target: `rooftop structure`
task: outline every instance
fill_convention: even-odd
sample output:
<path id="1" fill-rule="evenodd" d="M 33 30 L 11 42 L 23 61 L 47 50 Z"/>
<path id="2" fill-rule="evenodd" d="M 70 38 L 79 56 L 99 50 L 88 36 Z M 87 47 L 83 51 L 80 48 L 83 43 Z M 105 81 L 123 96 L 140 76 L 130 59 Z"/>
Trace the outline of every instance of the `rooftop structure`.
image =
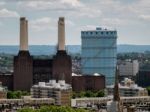
<path id="1" fill-rule="evenodd" d="M 81 65 L 81 68 L 82 74 L 88 75 L 92 75 L 95 73 L 97 73 L 105 75 L 107 84 L 111 84 L 113 81 L 115 72 L 116 60 L 117 48 L 116 44 L 117 36 L 117 31 L 115 30 L 103 29 L 99 27 L 95 29 L 97 30 L 82 31 L 81 33 L 82 45 Z"/>

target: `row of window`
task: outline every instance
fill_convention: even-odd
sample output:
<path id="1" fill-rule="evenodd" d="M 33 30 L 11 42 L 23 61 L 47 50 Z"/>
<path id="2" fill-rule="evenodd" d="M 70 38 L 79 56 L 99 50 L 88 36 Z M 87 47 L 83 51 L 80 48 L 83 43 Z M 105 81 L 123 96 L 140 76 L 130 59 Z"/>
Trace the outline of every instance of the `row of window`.
<path id="1" fill-rule="evenodd" d="M 91 31 L 92 32 L 87 31 L 82 31 L 82 34 L 92 34 L 90 35 L 95 34 L 97 35 L 98 34 L 104 35 L 102 34 L 108 34 L 106 35 L 111 34 L 116 34 L 118 32 L 114 31 L 99 31 L 101 32 L 97 31 L 93 31 L 95 32 Z"/>

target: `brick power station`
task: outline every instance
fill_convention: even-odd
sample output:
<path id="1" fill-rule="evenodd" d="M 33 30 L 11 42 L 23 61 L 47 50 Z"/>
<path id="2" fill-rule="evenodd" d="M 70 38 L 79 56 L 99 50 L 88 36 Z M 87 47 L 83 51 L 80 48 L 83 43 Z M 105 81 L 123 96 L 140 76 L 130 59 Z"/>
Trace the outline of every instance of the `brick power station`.
<path id="1" fill-rule="evenodd" d="M 72 66 L 71 57 L 68 55 L 67 54 L 65 48 L 65 24 L 64 19 L 65 18 L 61 17 L 58 22 L 58 49 L 56 55 L 51 59 L 34 59 L 30 54 L 28 50 L 28 23 L 26 19 L 25 18 L 21 18 L 20 21 L 20 50 L 17 56 L 14 57 L 14 66 L 13 83 L 14 81 L 13 89 L 16 90 L 22 90 L 29 91 L 30 89 L 33 84 L 37 84 L 39 82 L 47 82 L 51 79 L 56 79 L 57 81 L 63 78 L 65 79 L 66 83 L 72 84 L 71 83 Z"/>

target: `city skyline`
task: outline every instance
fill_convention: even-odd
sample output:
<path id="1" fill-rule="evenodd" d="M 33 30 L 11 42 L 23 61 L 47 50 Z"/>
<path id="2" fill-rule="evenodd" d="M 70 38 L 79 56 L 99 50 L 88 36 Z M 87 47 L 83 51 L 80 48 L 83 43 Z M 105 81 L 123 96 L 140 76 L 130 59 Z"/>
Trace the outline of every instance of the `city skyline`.
<path id="1" fill-rule="evenodd" d="M 29 20 L 29 45 L 57 45 L 57 23 L 58 17 L 64 16 L 66 20 L 66 44 L 81 44 L 81 30 L 89 30 L 94 29 L 99 26 L 110 28 L 117 29 L 118 33 L 118 44 L 129 44 L 150 45 L 150 38 L 149 40 L 150 33 L 149 31 L 150 27 L 150 0 L 131 0 L 133 1 L 128 0 L 124 1 L 120 0 L 108 0 L 104 1 L 96 0 L 54 0 L 56 1 L 50 0 L 28 0 L 24 1 L 20 0 L 0 0 L 0 29 L 1 33 L 0 38 L 0 45 L 18 45 L 19 41 L 19 18 L 23 16 Z"/>

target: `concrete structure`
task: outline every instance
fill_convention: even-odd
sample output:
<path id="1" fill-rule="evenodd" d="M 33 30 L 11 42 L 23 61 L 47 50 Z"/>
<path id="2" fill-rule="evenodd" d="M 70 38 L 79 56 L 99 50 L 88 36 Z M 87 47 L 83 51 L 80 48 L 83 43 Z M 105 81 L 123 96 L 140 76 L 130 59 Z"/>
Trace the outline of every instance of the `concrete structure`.
<path id="1" fill-rule="evenodd" d="M 135 85 L 135 82 L 130 79 L 126 78 L 125 77 L 124 81 L 121 82 L 121 84 L 119 84 L 119 88 L 120 92 L 119 90 L 120 96 L 128 97 L 135 96 L 148 96 L 148 92 L 147 92 L 146 88 L 138 87 L 136 83 Z M 110 85 L 112 86 L 107 86 L 107 91 L 108 95 L 113 95 L 114 91 L 113 93 L 114 85 Z"/>
<path id="2" fill-rule="evenodd" d="M 105 75 L 107 84 L 111 84 L 113 82 L 115 71 L 116 62 L 117 48 L 117 31 L 115 30 L 104 29 L 100 28 L 96 28 L 96 30 L 87 31 L 83 31 L 81 32 L 82 46 L 81 64 L 81 66 L 82 74 L 89 75 L 93 75 L 91 74 L 97 73 Z"/>
<path id="3" fill-rule="evenodd" d="M 58 50 L 63 51 L 65 51 L 65 24 L 64 17 L 60 17 L 58 23 Z"/>
<path id="4" fill-rule="evenodd" d="M 120 73 L 119 79 L 124 79 L 126 77 L 134 79 L 139 71 L 139 64 L 138 60 L 118 60 L 118 65 Z"/>
<path id="5" fill-rule="evenodd" d="M 28 51 L 28 21 L 23 17 L 21 18 L 20 19 L 20 51 Z"/>
<path id="6" fill-rule="evenodd" d="M 146 63 L 144 64 L 140 67 L 139 72 L 137 75 L 137 84 L 142 87 L 146 87 L 150 86 L 150 63 Z"/>
<path id="7" fill-rule="evenodd" d="M 73 91 L 78 92 L 85 91 L 89 90 L 94 91 L 104 90 L 105 88 L 105 76 L 101 75 L 96 75 L 98 76 L 94 75 L 95 76 L 83 75 L 84 76 L 80 75 L 75 75 L 73 76 L 72 77 L 72 85 Z"/>
<path id="8" fill-rule="evenodd" d="M 38 83 L 40 84 L 32 86 L 31 91 L 31 96 L 34 98 L 54 98 L 55 100 L 55 104 L 58 105 L 70 105 L 71 95 L 72 90 L 71 85 L 67 84 L 66 84 L 64 80 L 59 80 L 57 84 L 56 81 L 57 80 L 50 80 L 49 83 L 41 82 Z"/>

